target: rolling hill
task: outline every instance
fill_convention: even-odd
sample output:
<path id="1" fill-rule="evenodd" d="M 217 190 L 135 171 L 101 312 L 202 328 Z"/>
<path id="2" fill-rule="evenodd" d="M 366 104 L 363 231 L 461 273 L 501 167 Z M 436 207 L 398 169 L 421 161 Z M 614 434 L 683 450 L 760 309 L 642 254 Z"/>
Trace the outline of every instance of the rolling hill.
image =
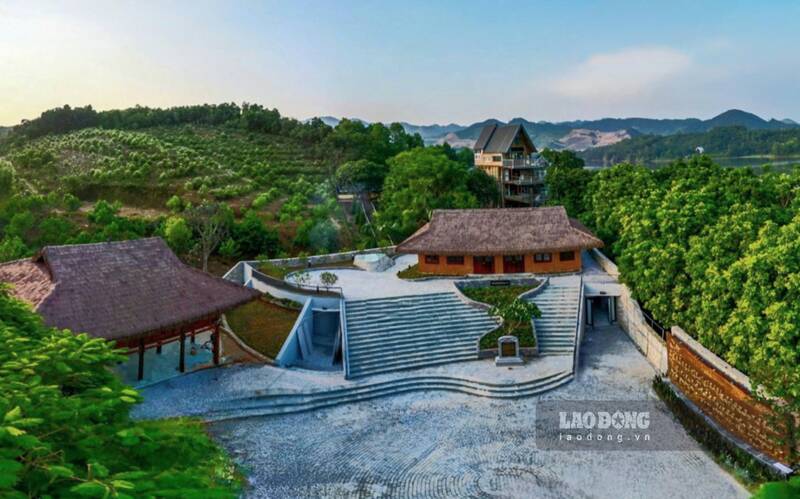
<path id="1" fill-rule="evenodd" d="M 716 127 L 741 126 L 753 130 L 773 130 L 786 129 L 800 126 L 792 120 L 765 120 L 752 113 L 736 109 L 731 109 L 707 120 L 692 118 L 673 119 L 631 118 L 605 118 L 594 120 L 578 120 L 554 123 L 543 121 L 534 122 L 521 117 L 513 118 L 507 122 L 511 124 L 522 124 L 533 138 L 538 148 L 548 147 L 558 149 L 580 150 L 607 145 L 640 135 L 667 135 L 706 132 Z M 485 125 L 506 123 L 492 118 L 469 125 L 461 125 L 453 123 L 446 125 L 418 125 L 405 122 L 401 123 L 407 133 L 419 133 L 427 144 L 440 144 L 446 142 L 455 147 L 471 147 Z M 320 117 L 327 125 L 334 126 L 341 120 L 330 116 Z M 575 135 L 569 135 L 578 130 L 577 135 L 588 136 L 594 134 L 596 140 L 575 140 Z"/>

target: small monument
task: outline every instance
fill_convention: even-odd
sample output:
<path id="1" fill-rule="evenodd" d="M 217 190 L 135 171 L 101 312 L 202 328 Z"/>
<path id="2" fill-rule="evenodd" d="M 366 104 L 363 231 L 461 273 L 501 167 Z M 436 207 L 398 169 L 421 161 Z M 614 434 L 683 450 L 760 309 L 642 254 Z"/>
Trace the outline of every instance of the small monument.
<path id="1" fill-rule="evenodd" d="M 524 362 L 520 354 L 519 342 L 518 337 L 507 335 L 499 338 L 498 341 L 498 355 L 495 359 L 496 366 L 501 366 L 522 365 Z"/>

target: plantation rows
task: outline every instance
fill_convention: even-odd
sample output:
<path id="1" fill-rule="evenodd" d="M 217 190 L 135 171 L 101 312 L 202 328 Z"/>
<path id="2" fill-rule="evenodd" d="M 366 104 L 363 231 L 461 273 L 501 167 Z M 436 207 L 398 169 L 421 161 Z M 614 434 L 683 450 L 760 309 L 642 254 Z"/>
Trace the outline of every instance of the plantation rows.
<path id="1" fill-rule="evenodd" d="M 47 191 L 60 186 L 76 186 L 88 183 L 100 185 L 170 186 L 206 198 L 227 199 L 240 198 L 262 188 L 277 188 L 286 192 L 300 175 L 321 181 L 326 169 L 314 153 L 290 138 L 248 133 L 239 130 L 185 125 L 180 127 L 162 127 L 139 131 L 84 129 L 64 135 L 45 136 L 13 150 L 5 156 L 14 166 L 17 173 L 39 189 Z"/>

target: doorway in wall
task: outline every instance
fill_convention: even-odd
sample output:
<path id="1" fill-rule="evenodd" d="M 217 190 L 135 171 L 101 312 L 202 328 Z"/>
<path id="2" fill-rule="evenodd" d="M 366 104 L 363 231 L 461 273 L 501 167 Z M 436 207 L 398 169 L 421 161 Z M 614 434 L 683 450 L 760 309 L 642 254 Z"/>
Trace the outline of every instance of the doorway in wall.
<path id="1" fill-rule="evenodd" d="M 616 297 L 612 296 L 594 296 L 587 297 L 585 305 L 586 309 L 585 318 L 586 316 L 586 324 L 597 327 L 602 327 L 611 325 L 616 323 Z"/>
<path id="2" fill-rule="evenodd" d="M 474 256 L 473 259 L 473 272 L 476 274 L 494 274 L 494 256 Z"/>

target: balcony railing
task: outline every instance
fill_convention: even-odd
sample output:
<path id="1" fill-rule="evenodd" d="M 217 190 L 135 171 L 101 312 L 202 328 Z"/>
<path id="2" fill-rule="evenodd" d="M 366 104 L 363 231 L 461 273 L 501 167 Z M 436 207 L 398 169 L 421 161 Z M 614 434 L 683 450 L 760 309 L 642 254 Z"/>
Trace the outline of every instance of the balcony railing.
<path id="1" fill-rule="evenodd" d="M 542 183 L 544 179 L 543 176 L 529 175 L 522 175 L 518 176 L 512 176 L 504 177 L 504 183 L 508 184 L 519 185 L 533 185 L 537 184 Z"/>
<path id="2" fill-rule="evenodd" d="M 524 158 L 519 158 L 503 159 L 503 167 L 506 168 L 516 169 L 517 168 L 545 168 L 547 163 L 543 163 L 541 159 L 537 158 L 526 157 Z"/>

